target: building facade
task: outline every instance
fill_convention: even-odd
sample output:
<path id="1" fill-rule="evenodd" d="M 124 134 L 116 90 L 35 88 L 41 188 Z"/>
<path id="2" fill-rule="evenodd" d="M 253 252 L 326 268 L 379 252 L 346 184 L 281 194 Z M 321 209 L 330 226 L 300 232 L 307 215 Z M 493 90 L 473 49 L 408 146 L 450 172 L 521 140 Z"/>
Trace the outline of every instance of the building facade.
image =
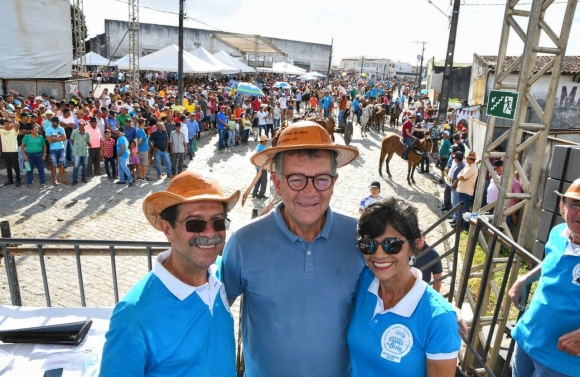
<path id="1" fill-rule="evenodd" d="M 338 68 L 344 72 L 355 72 L 360 76 L 364 76 L 365 73 L 371 80 L 381 80 L 393 78 L 395 75 L 395 64 L 389 59 L 383 57 L 361 56 L 356 57 L 349 57 L 341 59 Z"/>
<path id="2" fill-rule="evenodd" d="M 288 57 L 278 56 L 265 57 L 273 62 L 287 61 L 304 69 L 324 72 L 328 72 L 332 45 L 265 37 L 283 51 L 287 53 Z M 115 20 L 105 20 L 105 33 L 98 35 L 90 40 L 90 50 L 113 60 L 123 57 L 129 53 L 129 39 L 124 37 L 128 27 L 128 22 Z M 143 56 L 159 50 L 169 45 L 178 43 L 178 27 L 174 26 L 140 23 L 139 28 L 139 40 L 141 52 Z M 223 50 L 233 56 L 239 57 L 241 53 L 211 37 L 215 33 L 209 30 L 192 28 L 184 28 L 184 51 L 192 51 L 200 46 L 213 53 Z"/>

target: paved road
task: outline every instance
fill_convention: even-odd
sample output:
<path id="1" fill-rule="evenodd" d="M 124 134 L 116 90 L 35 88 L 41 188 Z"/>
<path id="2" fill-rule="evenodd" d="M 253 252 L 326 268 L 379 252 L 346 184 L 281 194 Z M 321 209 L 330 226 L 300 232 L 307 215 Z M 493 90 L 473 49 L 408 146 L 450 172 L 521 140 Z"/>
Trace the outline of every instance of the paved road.
<path id="1" fill-rule="evenodd" d="M 143 199 L 152 192 L 165 189 L 169 180 L 154 181 L 150 183 L 138 183 L 130 188 L 112 183 L 103 176 L 90 179 L 88 184 L 81 183 L 75 187 L 59 185 L 40 191 L 37 180 L 32 188 L 0 187 L 0 220 L 9 220 L 13 237 L 80 239 L 92 239 L 166 241 L 164 235 L 149 225 L 141 211 Z M 358 201 L 367 194 L 370 182 L 376 180 L 382 181 L 382 196 L 395 195 L 414 202 L 420 213 L 420 225 L 425 229 L 439 218 L 438 204 L 439 188 L 432 182 L 433 176 L 416 174 L 417 185 L 409 186 L 406 181 L 407 163 L 395 155 L 391 164 L 392 179 L 384 179 L 378 176 L 378 162 L 382 135 L 372 132 L 363 140 L 356 126 L 351 145 L 359 149 L 361 155 L 354 163 L 339 170 L 339 177 L 331 203 L 332 207 L 354 216 L 358 216 Z M 217 136 L 209 135 L 200 141 L 200 150 L 187 168 L 218 179 L 226 195 L 238 189 L 243 192 L 256 172 L 249 162 L 255 145 L 252 141 L 249 146 L 233 148 L 229 153 L 216 153 Z M 70 257 L 47 257 L 46 262 L 53 306 L 80 306 L 75 260 Z M 112 290 L 110 257 L 83 257 L 83 272 L 88 306 L 109 306 L 115 304 Z M 39 262 L 37 257 L 18 257 L 17 262 L 24 306 L 45 306 Z M 117 261 L 120 297 L 148 270 L 145 257 L 122 257 Z M 251 198 L 243 208 L 239 203 L 231 213 L 232 229 L 237 229 L 250 219 L 253 208 L 262 208 L 265 202 Z M 10 296 L 6 284 L 6 274 L 3 264 L 0 273 L 0 304 L 10 304 Z M 336 141 L 339 145 L 344 143 L 341 135 L 336 135 Z M 429 238 L 435 240 L 442 229 L 437 231 Z M 150 168 L 149 177 L 156 176 L 154 169 Z"/>

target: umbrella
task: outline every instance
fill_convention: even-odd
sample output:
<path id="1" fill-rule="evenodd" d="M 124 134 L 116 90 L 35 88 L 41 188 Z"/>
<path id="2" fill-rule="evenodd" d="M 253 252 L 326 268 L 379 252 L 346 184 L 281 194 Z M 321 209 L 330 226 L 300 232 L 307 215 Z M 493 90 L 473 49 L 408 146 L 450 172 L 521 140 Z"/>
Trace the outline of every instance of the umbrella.
<path id="1" fill-rule="evenodd" d="M 288 89 L 292 86 L 286 82 L 275 82 L 273 85 L 273 87 L 276 87 L 282 89 Z"/>
<path id="2" fill-rule="evenodd" d="M 258 97 L 260 97 L 264 96 L 264 93 L 257 86 L 250 83 L 244 82 L 239 82 L 236 91 L 241 94 L 246 95 L 250 95 Z"/>

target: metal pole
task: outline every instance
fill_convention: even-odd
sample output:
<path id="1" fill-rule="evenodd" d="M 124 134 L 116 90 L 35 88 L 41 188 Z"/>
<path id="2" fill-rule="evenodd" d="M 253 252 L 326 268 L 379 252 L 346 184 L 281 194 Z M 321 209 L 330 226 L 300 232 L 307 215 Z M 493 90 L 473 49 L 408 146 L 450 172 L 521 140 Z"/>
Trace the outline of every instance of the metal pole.
<path id="1" fill-rule="evenodd" d="M 178 96 L 177 103 L 183 105 L 184 78 L 183 75 L 183 51 L 184 47 L 183 34 L 184 7 L 184 0 L 180 0 L 179 7 L 179 36 L 178 42 L 179 46 L 178 61 Z"/>
<path id="2" fill-rule="evenodd" d="M 454 0 L 451 22 L 447 53 L 446 57 L 443 81 L 441 91 L 438 112 L 438 123 L 441 124 L 445 121 L 448 106 L 449 92 L 450 87 L 451 73 L 453 66 L 453 59 L 455 47 L 458 22 L 458 18 L 460 6 L 460 0 Z"/>
<path id="3" fill-rule="evenodd" d="M 329 59 L 329 62 L 327 75 L 328 81 L 330 77 L 331 66 L 331 64 L 333 49 L 333 37 L 331 40 L 331 47 Z"/>
<path id="4" fill-rule="evenodd" d="M 362 76 L 364 64 L 364 56 L 360 57 L 362 58 L 361 67 L 360 75 Z"/>
<path id="5" fill-rule="evenodd" d="M 22 304 L 17 271 L 16 267 L 15 256 L 8 256 L 7 250 L 8 246 L 15 246 L 11 245 L 4 244 L 2 247 L 4 253 L 7 276 L 8 281 L 9 289 L 11 296 L 12 304 L 16 306 L 21 306 Z M 5 220 L 0 222 L 0 236 L 3 238 L 12 238 L 11 234 L 10 225 L 9 221 Z"/>

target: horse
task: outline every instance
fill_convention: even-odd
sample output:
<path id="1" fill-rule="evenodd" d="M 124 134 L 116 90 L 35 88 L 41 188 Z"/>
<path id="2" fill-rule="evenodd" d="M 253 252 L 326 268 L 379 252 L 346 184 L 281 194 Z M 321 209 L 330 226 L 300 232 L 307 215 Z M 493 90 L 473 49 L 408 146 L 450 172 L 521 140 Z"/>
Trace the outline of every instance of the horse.
<path id="1" fill-rule="evenodd" d="M 368 104 L 362 109 L 361 124 L 361 135 L 362 137 L 366 137 L 366 133 L 369 128 L 370 130 L 372 116 L 373 112 L 373 107 L 369 104 Z"/>
<path id="2" fill-rule="evenodd" d="M 414 172 L 423 157 L 428 155 L 431 151 L 433 146 L 433 142 L 429 132 L 425 132 L 424 138 L 415 140 L 411 149 L 408 154 L 408 170 L 407 179 L 408 183 L 415 183 L 414 176 Z M 379 163 L 379 174 L 382 178 L 382 166 L 386 156 L 386 171 L 390 179 L 392 176 L 389 169 L 389 163 L 394 153 L 395 153 L 401 157 L 406 147 L 401 138 L 400 135 L 393 133 L 388 133 L 383 139 L 381 145 L 381 151 Z"/>
<path id="3" fill-rule="evenodd" d="M 384 132 L 385 113 L 383 105 L 379 104 L 375 104 L 373 107 L 373 113 L 372 122 L 376 127 L 377 132 L 379 132 L 382 125 L 382 132 Z"/>
<path id="4" fill-rule="evenodd" d="M 325 118 L 321 119 L 314 119 L 312 120 L 326 129 L 326 130 L 329 134 L 333 142 L 335 141 L 334 134 L 335 127 L 335 123 L 334 118 Z"/>
<path id="5" fill-rule="evenodd" d="M 398 129 L 399 123 L 399 119 L 401 112 L 401 105 L 396 103 L 391 106 L 390 115 L 390 123 L 391 127 L 397 127 Z"/>

